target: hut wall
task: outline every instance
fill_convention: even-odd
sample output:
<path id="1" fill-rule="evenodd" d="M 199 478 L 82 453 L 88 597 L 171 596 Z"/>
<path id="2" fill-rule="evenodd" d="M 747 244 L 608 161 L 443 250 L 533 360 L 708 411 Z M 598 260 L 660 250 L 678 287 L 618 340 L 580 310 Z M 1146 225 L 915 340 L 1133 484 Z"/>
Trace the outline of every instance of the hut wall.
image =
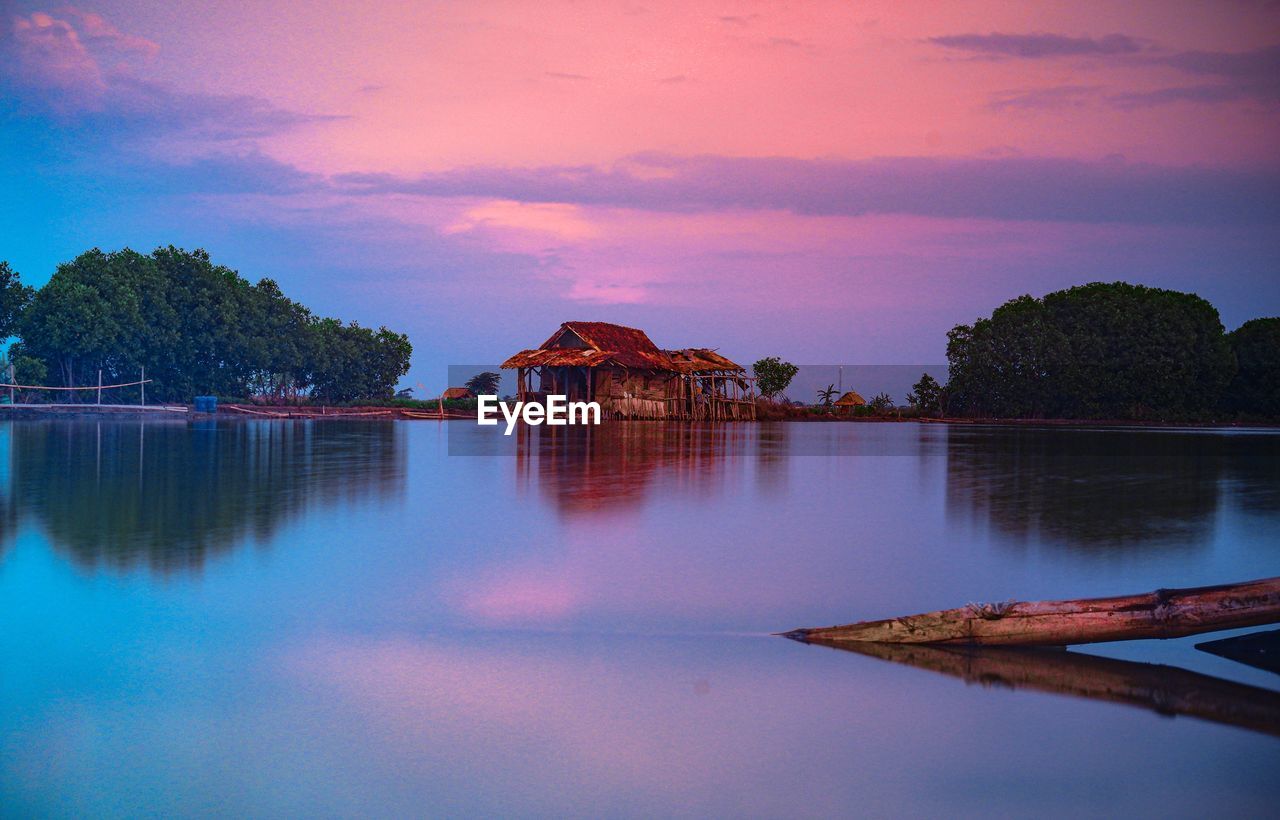
<path id="1" fill-rule="evenodd" d="M 607 414 L 617 417 L 653 419 L 669 418 L 676 410 L 675 403 L 667 400 L 678 395 L 678 376 L 673 373 L 661 372 L 655 373 L 619 368 L 598 368 L 596 399 Z"/>

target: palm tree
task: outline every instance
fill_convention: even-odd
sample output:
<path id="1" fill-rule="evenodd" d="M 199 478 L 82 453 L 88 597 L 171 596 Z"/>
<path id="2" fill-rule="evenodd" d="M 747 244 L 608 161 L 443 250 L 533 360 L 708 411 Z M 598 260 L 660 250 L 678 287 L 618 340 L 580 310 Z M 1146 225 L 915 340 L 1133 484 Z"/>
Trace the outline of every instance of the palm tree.
<path id="1" fill-rule="evenodd" d="M 834 398 L 838 393 L 834 384 L 829 384 L 825 389 L 821 389 L 817 391 L 820 406 L 831 406 Z"/>
<path id="2" fill-rule="evenodd" d="M 474 395 L 497 395 L 501 381 L 501 374 L 497 372 L 485 371 L 474 376 L 465 383 L 466 388 Z"/>

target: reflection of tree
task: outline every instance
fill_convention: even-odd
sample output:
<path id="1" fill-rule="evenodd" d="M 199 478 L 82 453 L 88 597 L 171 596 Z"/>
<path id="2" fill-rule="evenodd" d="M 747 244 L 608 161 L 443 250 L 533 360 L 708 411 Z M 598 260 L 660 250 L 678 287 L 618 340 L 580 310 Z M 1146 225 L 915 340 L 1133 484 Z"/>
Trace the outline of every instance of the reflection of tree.
<path id="1" fill-rule="evenodd" d="M 1241 495 L 1250 497 L 1264 483 L 1274 504 L 1278 443 L 1275 437 L 1223 435 L 1203 432 L 1007 429 L 953 429 L 948 448 L 948 510 L 983 518 L 1015 539 L 1040 538 L 1078 548 L 1199 546 L 1206 543 L 1217 509 L 1220 485 L 1225 478 L 1242 482 Z"/>
<path id="2" fill-rule="evenodd" d="M 516 455 L 517 474 L 526 482 L 536 475 L 537 486 L 566 515 L 590 515 L 594 513 L 639 508 L 655 483 L 667 485 L 682 493 L 698 498 L 722 493 L 727 469 L 741 469 L 741 462 L 756 446 L 755 425 L 738 424 L 682 424 L 637 421 L 596 426 L 570 426 L 558 428 L 519 426 Z"/>
<path id="3" fill-rule="evenodd" d="M 399 427 L 384 422 L 348 423 L 231 422 L 202 424 L 142 422 L 22 422 L 10 425 L 13 479 L 5 502 L 41 524 L 55 546 L 83 564 L 130 567 L 143 561 L 158 571 L 198 569 L 209 556 L 249 539 L 261 542 L 307 507 L 398 493 L 403 484 L 403 450 Z"/>
<path id="4" fill-rule="evenodd" d="M 1225 483 L 1234 502 L 1248 513 L 1273 515 L 1280 511 L 1280 437 L 1269 435 L 1241 436 L 1249 447 L 1248 456 L 1230 460 Z"/>

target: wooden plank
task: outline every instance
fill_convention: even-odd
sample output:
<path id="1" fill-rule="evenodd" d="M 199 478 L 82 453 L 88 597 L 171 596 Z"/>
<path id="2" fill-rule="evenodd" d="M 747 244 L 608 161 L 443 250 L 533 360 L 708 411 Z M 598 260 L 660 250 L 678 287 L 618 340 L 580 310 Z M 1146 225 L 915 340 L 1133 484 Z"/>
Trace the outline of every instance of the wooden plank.
<path id="1" fill-rule="evenodd" d="M 1185 589 L 1165 589 L 1143 594 L 1105 598 L 1038 602 L 1005 602 L 993 604 L 970 604 L 964 607 L 897 618 L 791 631 L 784 636 L 805 642 L 951 643 L 992 645 L 1057 646 L 1120 640 L 1181 637 L 1211 631 L 1280 623 L 1280 577 L 1233 584 Z"/>

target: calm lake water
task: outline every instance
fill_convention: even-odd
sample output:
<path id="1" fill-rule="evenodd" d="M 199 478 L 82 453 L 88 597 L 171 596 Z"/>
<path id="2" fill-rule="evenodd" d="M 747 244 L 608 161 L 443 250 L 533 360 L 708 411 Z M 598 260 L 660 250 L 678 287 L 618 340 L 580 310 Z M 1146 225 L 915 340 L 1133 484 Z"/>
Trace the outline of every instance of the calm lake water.
<path id="1" fill-rule="evenodd" d="M 1280 739 L 1253 729 L 1169 712 L 1162 679 L 1196 673 L 1211 707 L 1275 706 L 1278 677 L 1195 650 L 1196 639 L 1104 645 L 1086 651 L 1113 660 L 962 658 L 951 674 L 771 637 L 769 632 L 988 601 L 1101 595 L 1280 575 L 1280 435 L 1244 431 L 1019 429 L 902 424 L 768 424 L 707 427 L 635 423 L 501 441 L 502 456 L 466 456 L 472 424 L 423 422 L 57 422 L 0 423 L 0 816 L 322 816 L 504 815 L 605 816 L 1273 816 L 1280 801 Z M 1148 690 L 1145 707 L 1097 698 L 1114 679 Z M 1046 680 L 1077 691 L 1094 698 L 1044 692 Z"/>

